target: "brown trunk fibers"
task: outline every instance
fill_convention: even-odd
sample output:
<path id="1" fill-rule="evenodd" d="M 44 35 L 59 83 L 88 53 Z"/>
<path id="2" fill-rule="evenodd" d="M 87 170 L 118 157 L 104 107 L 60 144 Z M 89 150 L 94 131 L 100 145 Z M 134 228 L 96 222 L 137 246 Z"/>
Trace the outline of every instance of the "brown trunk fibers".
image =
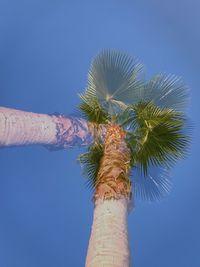
<path id="1" fill-rule="evenodd" d="M 130 175 L 130 152 L 125 140 L 126 133 L 121 127 L 116 124 L 110 124 L 107 129 L 106 133 L 105 140 L 104 154 L 101 160 L 100 167 L 97 177 L 96 191 L 94 196 L 94 200 L 101 199 L 118 199 L 122 197 L 131 198 L 131 182 L 129 177 Z"/>

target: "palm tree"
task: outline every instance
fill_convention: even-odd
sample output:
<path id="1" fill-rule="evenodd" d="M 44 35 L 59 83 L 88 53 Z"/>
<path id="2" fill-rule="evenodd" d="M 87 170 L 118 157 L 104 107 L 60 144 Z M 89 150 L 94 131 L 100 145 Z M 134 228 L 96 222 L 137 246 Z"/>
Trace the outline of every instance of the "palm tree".
<path id="1" fill-rule="evenodd" d="M 87 145 L 91 143 L 92 137 L 93 127 L 88 122 L 81 118 L 69 116 L 62 115 L 57 113 L 51 115 L 45 114 L 40 114 L 31 112 L 27 112 L 10 108 L 0 107 L 0 147 L 4 147 L 24 145 L 40 144 L 44 145 L 51 150 L 54 150 L 66 148 L 73 147 L 77 145 Z"/>
<path id="2" fill-rule="evenodd" d="M 87 151 L 79 156 L 79 160 L 83 168 L 83 173 L 87 178 L 87 185 L 93 190 L 94 215 L 86 262 L 86 267 L 130 267 L 130 257 L 127 224 L 127 216 L 135 197 L 138 196 L 151 201 L 159 199 L 170 190 L 170 181 L 168 177 L 168 171 L 178 159 L 184 157 L 189 140 L 186 129 L 187 124 L 186 118 L 183 112 L 187 101 L 187 89 L 179 78 L 172 75 L 157 74 L 147 82 L 144 77 L 143 65 L 126 54 L 118 51 L 104 50 L 93 61 L 88 76 L 88 83 L 85 91 L 81 96 L 80 110 L 83 118 L 79 117 L 72 117 L 56 114 L 50 115 L 27 112 L 6 108 L 0 108 L 0 146 L 4 147 L 14 145 L 42 144 L 51 149 L 67 148 L 76 145 L 87 145 Z"/>
<path id="3" fill-rule="evenodd" d="M 156 75 L 149 81 L 145 81 L 143 73 L 143 66 L 136 60 L 121 52 L 107 50 L 99 54 L 94 60 L 89 71 L 87 88 L 84 93 L 80 95 L 81 100 L 80 109 L 85 119 L 94 125 L 94 140 L 85 153 L 78 157 L 83 167 L 83 173 L 88 177 L 87 184 L 93 189 L 94 209 L 93 222 L 86 261 L 86 267 L 100 267 L 104 266 L 121 267 L 130 267 L 130 258 L 127 225 L 127 216 L 132 196 L 132 186 L 135 195 L 151 200 L 158 199 L 169 191 L 170 183 L 168 176 L 168 169 L 185 154 L 188 142 L 188 137 L 185 132 L 186 126 L 186 120 L 183 111 L 187 98 L 187 91 L 180 79 L 172 75 Z M 101 129 L 104 125 L 105 134 Z M 133 182 L 130 181 L 133 175 Z"/>

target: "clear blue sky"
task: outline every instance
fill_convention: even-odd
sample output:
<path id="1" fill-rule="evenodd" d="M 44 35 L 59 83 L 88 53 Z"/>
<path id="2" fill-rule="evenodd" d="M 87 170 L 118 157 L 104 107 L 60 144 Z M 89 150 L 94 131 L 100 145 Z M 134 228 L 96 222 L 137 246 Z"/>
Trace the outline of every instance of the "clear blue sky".
<path id="1" fill-rule="evenodd" d="M 149 203 L 137 201 L 135 211 L 129 215 L 129 231 L 134 267 L 200 267 L 200 213 L 200 185 L 198 164 L 200 148 L 198 134 L 200 130 L 198 112 L 200 95 L 199 91 L 200 85 L 199 77 L 200 61 L 199 49 L 200 45 L 200 2 L 193 0 L 144 1 L 94 0 L 77 1 L 51 0 L 0 0 L 0 105 L 29 111 L 47 113 L 59 112 L 68 114 L 74 111 L 79 101 L 77 94 L 84 89 L 91 59 L 103 48 L 115 48 L 123 50 L 140 59 L 146 66 L 147 79 L 157 72 L 173 73 L 181 77 L 191 89 L 191 102 L 188 113 L 195 125 L 190 155 L 186 160 L 180 162 L 172 172 L 173 186 L 171 194 L 159 203 Z M 93 206 L 91 200 L 91 193 L 85 186 L 80 167 L 76 160 L 79 149 L 51 152 L 40 146 L 1 149 L 0 154 L 0 267 L 80 267 L 84 265 L 92 218 Z"/>

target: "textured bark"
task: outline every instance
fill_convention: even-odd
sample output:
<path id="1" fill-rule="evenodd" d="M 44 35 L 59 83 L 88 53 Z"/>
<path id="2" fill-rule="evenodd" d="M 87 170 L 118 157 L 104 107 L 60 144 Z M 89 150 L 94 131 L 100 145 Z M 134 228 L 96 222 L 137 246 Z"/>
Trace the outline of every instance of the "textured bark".
<path id="1" fill-rule="evenodd" d="M 122 196 L 129 198 L 131 197 L 131 184 L 129 176 L 130 176 L 130 152 L 125 141 L 126 132 L 116 124 L 111 124 L 107 129 L 105 139 L 104 154 L 101 160 L 100 167 L 97 177 L 96 191 L 93 199 L 109 199 L 114 198 L 116 199 Z"/>
<path id="2" fill-rule="evenodd" d="M 86 267 L 130 267 L 130 257 L 128 236 L 127 223 L 128 203 L 128 199 L 124 197 L 120 199 L 101 200 L 97 200 L 95 204 L 94 214 L 93 218 L 93 222 L 86 261 Z"/>
<path id="3" fill-rule="evenodd" d="M 107 129 L 105 139 L 104 153 L 100 163 L 100 167 L 97 176 L 97 180 L 96 189 L 94 197 L 95 207 L 91 234 L 86 261 L 86 267 L 130 267 L 130 258 L 127 223 L 127 214 L 130 202 L 131 195 L 130 168 L 130 152 L 125 141 L 126 132 L 116 124 L 110 124 Z"/>
<path id="4" fill-rule="evenodd" d="M 2 107 L 0 107 L 0 147 L 12 146 L 19 145 L 40 144 L 47 145 L 51 149 L 57 149 L 71 147 L 77 145 L 87 145 L 91 142 L 92 138 L 91 132 L 88 123 L 84 120 L 79 118 L 69 117 L 61 115 L 54 115 L 40 114 Z"/>

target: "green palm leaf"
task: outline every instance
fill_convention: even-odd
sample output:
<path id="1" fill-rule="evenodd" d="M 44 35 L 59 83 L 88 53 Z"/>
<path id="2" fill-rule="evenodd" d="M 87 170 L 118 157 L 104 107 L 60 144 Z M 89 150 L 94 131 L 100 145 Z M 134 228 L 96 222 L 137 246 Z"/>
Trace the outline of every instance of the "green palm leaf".
<path id="1" fill-rule="evenodd" d="M 95 97 L 92 97 L 88 96 L 88 92 L 86 91 L 85 95 L 80 95 L 81 100 L 82 100 L 79 106 L 80 111 L 81 111 L 85 119 L 89 120 L 87 121 L 93 122 L 99 124 L 103 123 L 107 123 L 110 118 L 108 113 L 103 109 L 98 101 Z"/>
<path id="2" fill-rule="evenodd" d="M 182 113 L 169 109 L 162 109 L 158 107 L 151 103 L 143 103 L 141 102 L 134 106 L 133 105 L 132 113 L 126 123 L 131 123 L 135 129 L 135 133 L 134 143 L 128 141 L 132 151 L 132 155 L 134 162 L 138 164 L 143 171 L 145 176 L 147 174 L 149 165 L 153 165 L 157 166 L 166 165 L 168 168 L 173 163 L 184 156 L 186 151 L 189 140 L 187 134 L 186 136 L 184 132 L 186 125 L 186 120 Z"/>
<path id="3" fill-rule="evenodd" d="M 146 176 L 138 165 L 137 167 L 133 168 L 132 175 L 133 186 L 134 196 L 137 198 L 141 198 L 139 199 L 150 201 L 159 200 L 164 197 L 170 192 L 172 184 L 171 181 L 168 169 L 162 167 L 150 166 L 147 174 Z"/>
<path id="4" fill-rule="evenodd" d="M 188 90 L 184 83 L 183 82 L 180 77 L 177 77 L 174 75 L 159 74 L 154 76 L 151 80 L 146 83 L 143 92 L 141 92 L 142 100 L 146 102 L 151 102 L 158 106 L 158 107 L 165 108 L 169 108 L 174 110 L 181 111 L 187 106 L 188 100 Z"/>
<path id="5" fill-rule="evenodd" d="M 121 109 L 126 108 L 126 104 L 132 102 L 134 97 L 134 92 L 143 86 L 143 82 L 139 79 L 139 75 L 140 75 L 143 68 L 142 64 L 137 61 L 138 60 L 133 59 L 126 54 L 118 51 L 105 50 L 96 57 L 92 63 L 89 73 L 88 78 L 88 87 L 90 91 L 95 91 L 98 100 L 108 113 L 112 114 Z"/>
<path id="6" fill-rule="evenodd" d="M 103 155 L 103 145 L 99 143 L 94 143 L 93 145 L 89 147 L 87 152 L 83 154 L 80 155 L 78 159 L 81 164 L 83 168 L 83 174 L 87 179 L 87 186 L 91 188 L 95 188 L 96 184 L 97 175 L 99 170 L 100 165 L 100 161 Z"/>

